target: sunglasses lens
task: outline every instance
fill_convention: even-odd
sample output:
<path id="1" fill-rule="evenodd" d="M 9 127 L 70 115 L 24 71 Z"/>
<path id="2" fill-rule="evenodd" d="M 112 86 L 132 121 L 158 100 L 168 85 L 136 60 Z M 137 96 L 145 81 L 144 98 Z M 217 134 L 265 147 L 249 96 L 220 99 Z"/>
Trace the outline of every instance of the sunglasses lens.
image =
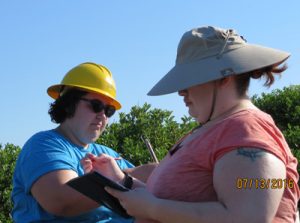
<path id="1" fill-rule="evenodd" d="M 104 108 L 105 107 L 103 103 L 101 101 L 95 100 L 91 100 L 90 102 L 94 112 L 96 113 L 101 112 Z"/>
<path id="2" fill-rule="evenodd" d="M 101 101 L 95 100 L 90 102 L 92 103 L 91 104 L 94 112 L 97 113 L 102 111 L 105 110 L 105 114 L 107 117 L 111 117 L 115 112 L 115 108 L 114 107 L 109 105 L 105 106 L 104 105 Z"/>
<path id="3" fill-rule="evenodd" d="M 96 100 L 91 100 L 83 98 L 80 99 L 88 102 L 89 102 L 94 112 L 97 113 L 102 112 L 104 109 L 106 117 L 110 117 L 115 113 L 116 109 L 112 106 L 109 105 L 105 106 L 102 101 L 97 100 L 95 99 Z"/>
<path id="4" fill-rule="evenodd" d="M 113 116 L 116 110 L 115 109 L 113 106 L 107 106 L 105 110 L 105 114 L 108 118 L 109 117 Z"/>

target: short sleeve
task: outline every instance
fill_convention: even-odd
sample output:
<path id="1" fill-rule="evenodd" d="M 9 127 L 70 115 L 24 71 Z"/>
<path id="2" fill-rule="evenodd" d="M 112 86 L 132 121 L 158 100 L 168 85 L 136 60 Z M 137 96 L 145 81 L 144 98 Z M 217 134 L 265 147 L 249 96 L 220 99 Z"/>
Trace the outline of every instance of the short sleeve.
<path id="1" fill-rule="evenodd" d="M 216 142 L 213 150 L 212 151 L 212 163 L 221 158 L 225 154 L 231 151 L 240 147 L 248 147 L 259 148 L 267 151 L 275 155 L 286 164 L 287 162 L 287 154 L 285 149 L 287 146 L 286 142 L 282 134 L 272 121 L 273 120 L 263 119 L 250 114 L 246 117 L 238 117 L 235 119 L 233 119 L 229 122 L 225 122 L 223 125 L 219 126 L 217 133 L 215 134 L 215 138 Z"/>
<path id="2" fill-rule="evenodd" d="M 47 173 L 57 170 L 64 169 L 68 169 L 76 171 L 76 164 L 72 158 L 68 150 L 66 145 L 61 142 L 59 138 L 48 132 L 42 132 L 44 133 L 39 133 L 33 136 L 23 147 L 20 159 L 20 167 L 21 177 L 24 183 L 26 193 L 29 193 L 33 184 L 38 178 Z"/>

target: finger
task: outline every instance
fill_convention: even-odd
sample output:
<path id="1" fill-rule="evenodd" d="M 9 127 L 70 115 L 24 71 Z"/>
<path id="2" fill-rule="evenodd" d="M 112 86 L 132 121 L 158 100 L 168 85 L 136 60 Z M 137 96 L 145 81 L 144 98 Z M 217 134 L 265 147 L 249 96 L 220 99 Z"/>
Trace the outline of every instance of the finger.
<path id="1" fill-rule="evenodd" d="M 84 169 L 84 173 L 88 173 L 92 171 L 93 168 L 90 166 Z"/>
<path id="2" fill-rule="evenodd" d="M 95 156 L 95 155 L 91 153 L 87 153 L 85 157 L 92 160 L 92 161 L 98 156 Z"/>
<path id="3" fill-rule="evenodd" d="M 86 160 L 81 160 L 80 162 L 83 167 L 86 166 L 91 166 L 92 165 L 92 161 L 89 159 L 84 159 Z"/>
<path id="4" fill-rule="evenodd" d="M 89 165 L 91 165 L 91 160 L 86 158 L 84 158 L 80 160 L 80 163 L 82 167 Z"/>
<path id="5" fill-rule="evenodd" d="M 113 162 L 111 161 L 115 162 L 114 158 L 105 154 L 101 154 L 100 156 L 93 158 L 96 160 L 98 160 L 96 161 L 102 163 Z"/>
<path id="6" fill-rule="evenodd" d="M 92 161 L 91 160 L 87 158 L 84 158 L 80 160 L 80 162 L 81 166 L 92 165 Z"/>
<path id="7" fill-rule="evenodd" d="M 84 173 L 88 173 L 92 171 L 93 169 L 93 167 L 91 166 L 86 167 L 84 169 Z"/>
<path id="8" fill-rule="evenodd" d="M 111 155 L 104 154 L 100 154 L 98 157 L 99 159 L 112 160 L 116 157 L 109 156 Z"/>

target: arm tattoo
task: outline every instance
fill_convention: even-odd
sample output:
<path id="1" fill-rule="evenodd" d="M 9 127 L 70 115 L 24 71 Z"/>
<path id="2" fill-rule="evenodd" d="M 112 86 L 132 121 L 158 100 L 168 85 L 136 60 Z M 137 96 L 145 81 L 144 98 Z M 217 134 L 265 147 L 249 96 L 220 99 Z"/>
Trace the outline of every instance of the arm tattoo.
<path id="1" fill-rule="evenodd" d="M 250 158 L 253 162 L 259 157 L 263 156 L 265 153 L 265 151 L 259 149 L 249 148 L 250 149 L 244 148 L 238 148 L 237 151 L 237 155 L 239 155 Z"/>

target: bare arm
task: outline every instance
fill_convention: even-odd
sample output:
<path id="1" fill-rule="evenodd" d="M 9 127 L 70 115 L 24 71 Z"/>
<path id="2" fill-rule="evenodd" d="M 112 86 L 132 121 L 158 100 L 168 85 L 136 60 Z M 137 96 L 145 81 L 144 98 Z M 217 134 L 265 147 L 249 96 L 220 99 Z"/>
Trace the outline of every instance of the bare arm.
<path id="1" fill-rule="evenodd" d="M 138 189 L 128 192 L 120 192 L 113 190 L 109 190 L 112 194 L 120 199 L 121 203 L 130 214 L 136 216 L 137 218 L 152 219 L 162 223 L 198 223 L 203 222 L 207 223 L 228 222 L 262 222 L 267 223 L 272 221 L 279 205 L 283 192 L 283 188 L 268 189 L 260 183 L 260 188 L 250 188 L 250 184 L 246 187 L 242 189 L 237 188 L 237 181 L 239 178 L 246 179 L 262 179 L 267 181 L 269 179 L 280 179 L 284 180 L 286 176 L 286 171 L 283 162 L 275 156 L 260 149 L 248 148 L 234 150 L 228 153 L 218 160 L 215 166 L 213 175 L 214 185 L 218 198 L 218 202 L 207 202 L 193 203 L 158 199 L 143 189 Z"/>
<path id="2" fill-rule="evenodd" d="M 60 216 L 75 216 L 88 211 L 95 208 L 99 206 L 99 204 L 78 192 L 67 185 L 66 186 L 66 182 L 78 176 L 77 173 L 71 170 L 57 170 L 44 175 L 37 180 L 33 185 L 31 189 L 31 192 L 33 196 L 44 209 L 50 213 Z"/>
<path id="3" fill-rule="evenodd" d="M 150 163 L 146 164 L 132 168 L 125 169 L 124 171 L 128 173 L 135 178 L 136 178 L 144 183 L 146 183 L 146 182 L 148 178 L 152 172 L 156 167 L 159 164 L 155 163 Z"/>
<path id="4" fill-rule="evenodd" d="M 216 163 L 214 174 L 214 182 L 215 188 L 220 200 L 226 207 L 230 211 L 232 216 L 236 222 L 252 219 L 251 222 L 271 222 L 275 215 L 283 194 L 284 188 L 271 188 L 271 180 L 286 180 L 286 169 L 284 163 L 274 155 L 263 150 L 251 148 L 240 148 L 227 154 Z M 242 181 L 245 183 L 242 186 L 238 184 Z"/>
<path id="5" fill-rule="evenodd" d="M 43 208 L 50 213 L 60 216 L 75 216 L 91 210 L 98 207 L 99 204 L 66 185 L 68 181 L 78 176 L 77 173 L 71 170 L 57 170 L 44 175 L 37 180 L 33 185 L 31 189 L 31 193 Z M 113 158 L 105 154 L 97 157 L 91 154 L 80 161 L 86 173 L 92 170 L 97 170 L 103 173 L 108 177 L 116 181 L 122 181 L 124 175 Z M 146 180 L 154 168 L 153 164 L 147 165 L 131 169 L 127 169 L 128 173 Z M 144 186 L 144 184 L 135 179 L 135 180 L 139 186 Z"/>

